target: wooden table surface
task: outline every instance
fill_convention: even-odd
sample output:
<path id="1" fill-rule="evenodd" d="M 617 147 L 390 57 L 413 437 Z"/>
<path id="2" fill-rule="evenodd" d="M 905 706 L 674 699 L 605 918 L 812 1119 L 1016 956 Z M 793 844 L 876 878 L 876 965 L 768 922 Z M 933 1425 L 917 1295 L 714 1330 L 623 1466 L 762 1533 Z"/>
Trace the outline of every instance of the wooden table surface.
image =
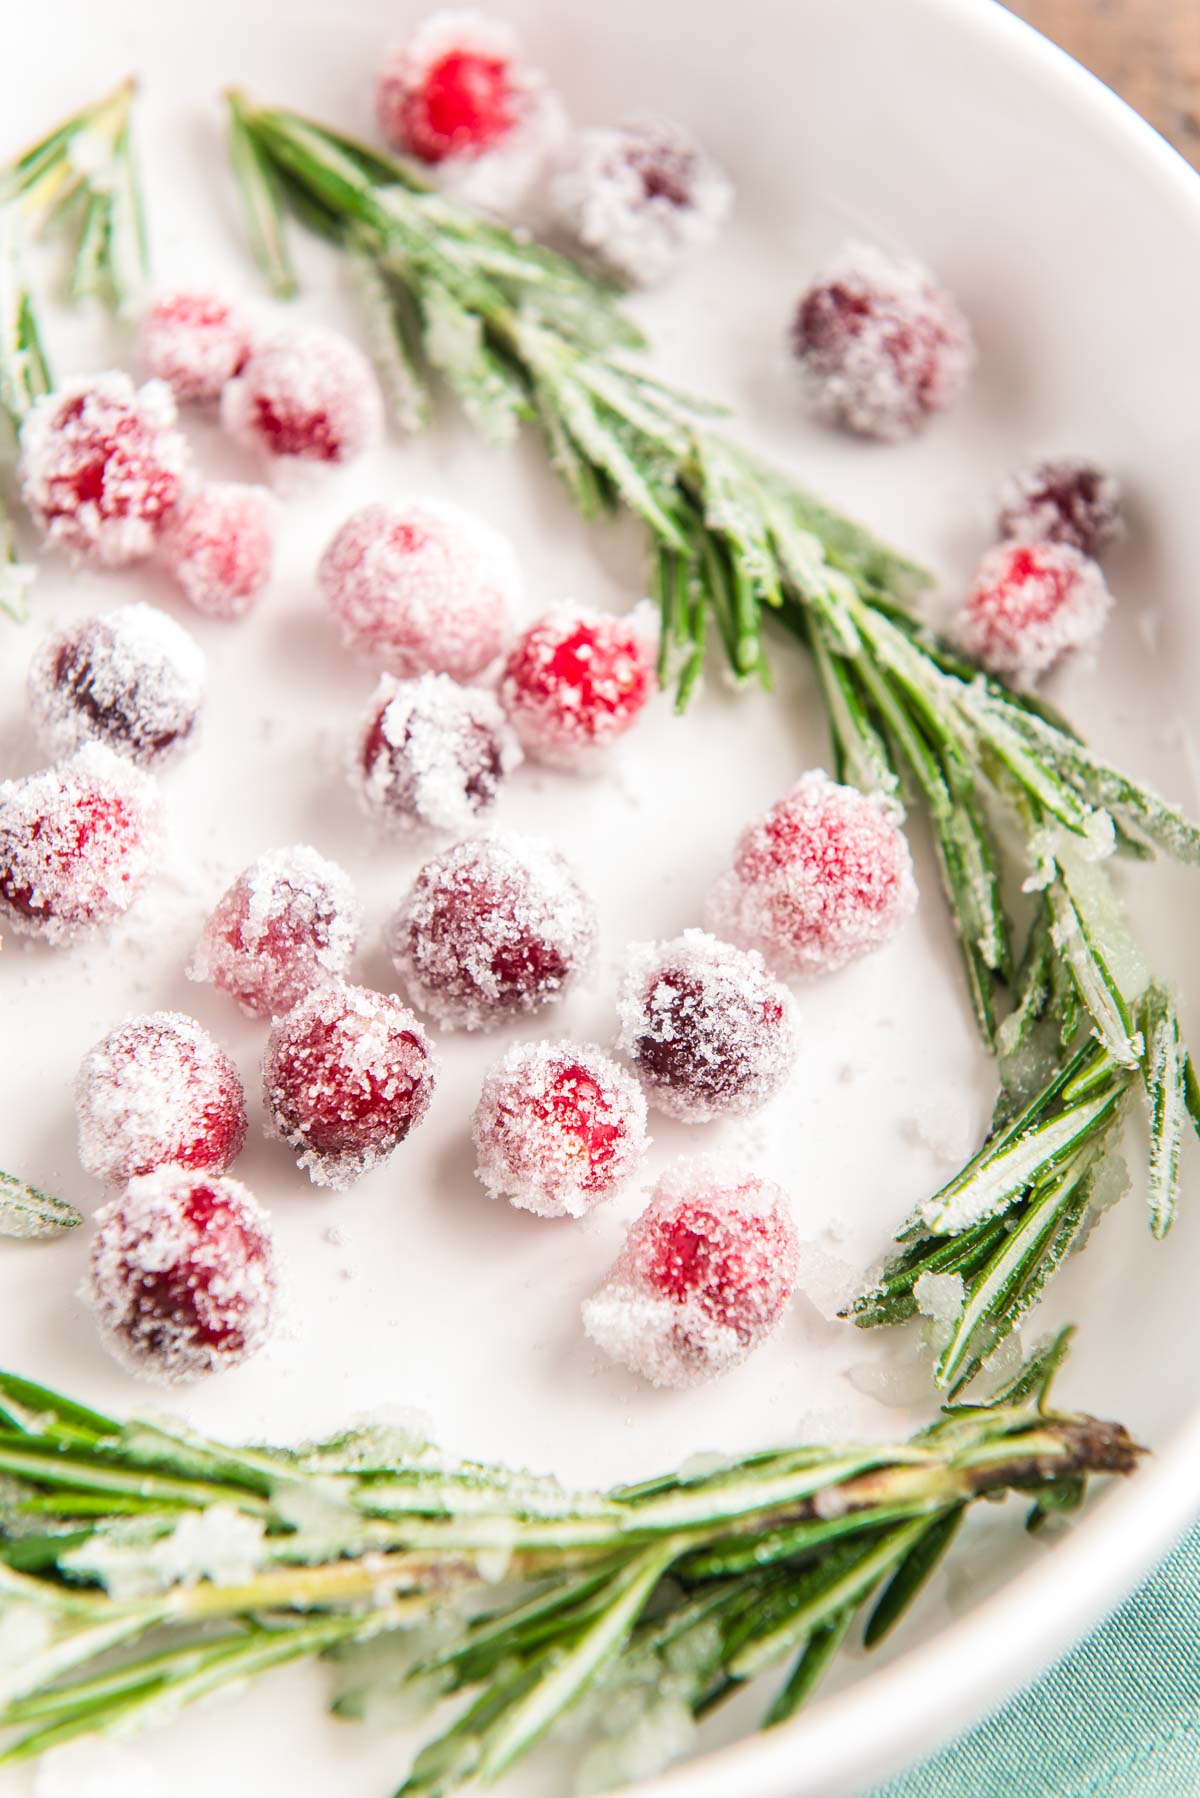
<path id="1" fill-rule="evenodd" d="M 1011 9 L 1060 44 L 1146 116 L 1198 169 L 1200 165 L 1200 0 L 1006 0 Z"/>

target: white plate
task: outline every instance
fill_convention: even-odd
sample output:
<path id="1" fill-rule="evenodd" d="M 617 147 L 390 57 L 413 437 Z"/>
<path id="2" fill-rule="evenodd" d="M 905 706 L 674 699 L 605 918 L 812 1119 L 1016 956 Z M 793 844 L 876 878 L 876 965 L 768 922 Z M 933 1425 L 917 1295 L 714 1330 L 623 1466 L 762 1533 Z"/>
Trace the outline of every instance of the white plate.
<path id="1" fill-rule="evenodd" d="M 1200 561 L 1194 322 L 1200 297 L 1200 188 L 1179 159 L 1092 80 L 988 0 L 759 0 L 753 8 L 621 0 L 597 8 L 518 0 L 507 6 L 583 121 L 655 107 L 686 120 L 730 167 L 740 189 L 736 223 L 720 248 L 639 308 L 670 371 L 737 404 L 757 442 L 941 571 L 950 597 L 986 542 L 995 479 L 1031 448 L 1081 447 L 1120 470 L 1131 492 L 1134 533 L 1110 566 L 1120 605 L 1096 672 L 1074 672 L 1058 694 L 1107 749 L 1194 804 L 1185 701 L 1200 667 L 1193 573 Z M 916 1419 L 860 1395 L 846 1371 L 889 1355 L 888 1341 L 826 1322 L 806 1300 L 751 1364 L 710 1390 L 660 1395 L 597 1363 L 579 1336 L 577 1309 L 639 1202 L 632 1194 L 583 1226 L 547 1223 L 489 1203 L 474 1184 L 462 1122 L 497 1038 L 449 1043 L 432 1118 L 391 1165 L 342 1198 L 315 1193 L 257 1133 L 237 1170 L 272 1209 L 290 1277 L 287 1329 L 260 1361 L 171 1401 L 201 1428 L 288 1438 L 385 1404 L 423 1409 L 448 1446 L 605 1481 L 799 1432 L 901 1434 Z M 231 1047 L 251 1085 L 263 1034 L 180 971 L 200 919 L 227 879 L 263 847 L 310 838 L 361 881 L 372 927 L 359 975 L 388 984 L 377 931 L 421 857 L 375 847 L 338 781 L 338 745 L 372 678 L 336 649 L 311 583 L 316 552 L 351 505 L 402 490 L 462 498 L 515 537 L 536 606 L 567 594 L 624 607 L 640 590 L 637 533 L 577 525 L 531 449 L 505 457 L 486 451 L 450 412 L 428 439 L 389 447 L 290 506 L 282 574 L 268 604 L 242 629 L 189 621 L 212 658 L 204 748 L 166 780 L 174 833 L 172 872 L 110 942 L 57 953 L 11 941 L 3 950 L 0 1129 L 4 1163 L 90 1208 L 99 1199 L 74 1162 L 69 1085 L 83 1050 L 127 1011 L 172 1004 L 193 1011 Z M 1200 1496 L 1200 1425 L 1192 1390 L 1200 1317 L 1190 1300 L 1198 1224 L 1187 1208 L 1168 1246 L 1152 1245 L 1135 1195 L 1058 1281 L 1046 1313 L 1082 1326 L 1064 1394 L 1124 1419 L 1159 1450 L 1155 1461 L 1050 1550 L 1021 1540 L 1017 1506 L 978 1531 L 973 1576 L 963 1560 L 882 1658 L 845 1660 L 820 1701 L 791 1728 L 718 1748 L 753 1720 L 745 1709 L 705 1727 L 707 1754 L 642 1791 L 709 1798 L 740 1787 L 762 1798 L 854 1792 L 961 1725 L 1079 1633 L 1166 1545 Z M 212 0 L 199 11 L 130 0 L 45 0 L 8 11 L 0 76 L 5 154 L 132 67 L 146 78 L 141 133 L 158 270 L 168 280 L 202 277 L 254 293 L 218 139 L 217 90 L 231 81 L 368 135 L 370 81 L 382 43 L 418 9 L 372 1 Z M 795 1082 L 759 1129 L 657 1127 L 656 1159 L 710 1143 L 755 1158 L 792 1190 L 802 1230 L 860 1266 L 877 1257 L 897 1220 L 947 1171 L 912 1129 L 930 1103 L 984 1122 L 989 1066 L 973 1039 L 937 883 L 918 829 L 922 910 L 887 953 L 803 992 L 805 1047 Z M 683 724 L 661 707 L 612 776 L 586 785 L 524 772 L 503 804 L 504 823 L 553 832 L 599 898 L 602 967 L 548 1027 L 606 1038 L 612 1031 L 611 972 L 625 941 L 689 924 L 741 821 L 827 754 L 823 721 L 804 662 L 780 644 L 775 698 L 711 690 Z M 788 306 L 808 270 L 850 232 L 918 252 L 957 292 L 979 329 L 982 370 L 968 401 L 912 446 L 874 450 L 805 423 L 779 349 Z M 239 1791 L 382 1797 L 402 1776 L 410 1745 L 326 1720 L 319 1672 L 297 1669 L 139 1745 L 173 1798 Z M 0 1360 L 108 1407 L 161 1402 L 105 1361 L 73 1292 L 87 1244 L 75 1241 L 0 1253 Z M 1164 867 L 1129 879 L 1135 915 L 1163 970 L 1195 993 L 1194 890 Z M 141 596 L 174 603 L 150 575 L 115 580 L 48 565 L 36 599 L 39 624 Z M 20 688 L 33 633 L 0 636 L 0 760 L 8 773 L 37 765 Z M 53 313 L 50 338 L 61 369 L 100 367 L 124 351 L 102 322 Z M 337 271 L 320 250 L 303 245 L 309 312 L 357 328 Z M 200 445 L 211 469 L 250 472 L 210 431 Z M 554 1765 L 512 1782 L 521 1793 L 564 1789 Z"/>

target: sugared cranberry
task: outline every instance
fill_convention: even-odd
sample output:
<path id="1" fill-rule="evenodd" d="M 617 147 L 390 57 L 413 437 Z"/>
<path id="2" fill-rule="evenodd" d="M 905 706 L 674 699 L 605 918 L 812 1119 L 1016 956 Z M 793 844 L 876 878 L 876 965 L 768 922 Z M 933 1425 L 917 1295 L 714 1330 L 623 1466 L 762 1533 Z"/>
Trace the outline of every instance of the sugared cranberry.
<path id="1" fill-rule="evenodd" d="M 705 1162 L 679 1164 L 661 1178 L 647 1207 L 631 1226 L 616 1262 L 598 1291 L 582 1307 L 586 1333 L 606 1355 L 660 1386 L 682 1386 L 725 1372 L 745 1359 L 775 1329 L 794 1290 L 799 1250 L 787 1200 L 779 1188 L 754 1176 L 731 1176 Z"/>
<path id="2" fill-rule="evenodd" d="M 493 1196 L 507 1197 L 513 1205 L 543 1216 L 580 1216 L 615 1191 L 636 1171 L 646 1148 L 646 1105 L 639 1087 L 621 1067 L 595 1046 L 564 1042 L 516 1044 L 486 1076 L 472 1125 L 479 1179 Z"/>
<path id="3" fill-rule="evenodd" d="M 56 942 L 114 922 L 136 899 L 151 872 L 159 841 L 159 806 L 153 779 L 100 743 L 88 743 L 60 766 L 25 778 L 0 782 L 0 923 L 6 920 L 14 930 Z"/>
<path id="4" fill-rule="evenodd" d="M 109 568 L 123 566 L 149 555 L 159 539 L 167 516 L 180 497 L 188 464 L 187 446 L 176 428 L 175 406 L 168 387 L 154 380 L 137 390 L 122 372 L 75 381 L 35 402 L 21 428 L 20 480 L 23 500 L 50 541 Z"/>
<path id="5" fill-rule="evenodd" d="M 426 674 L 412 682 L 383 675 L 356 738 L 349 774 L 365 811 L 388 828 L 404 833 L 422 830 L 463 831 L 492 806 L 504 780 L 522 758 L 518 744 L 493 694 L 482 689 L 461 686 L 444 674 Z"/>
<path id="6" fill-rule="evenodd" d="M 378 99 L 381 127 L 392 146 L 435 165 L 449 156 L 476 154 L 493 146 L 512 130 L 516 117 L 515 97 L 506 58 L 453 48 L 427 67 L 420 83 L 411 82 L 412 60 L 406 49 L 388 59 L 380 84 Z"/>
<path id="7" fill-rule="evenodd" d="M 958 619 L 958 635 L 966 651 L 991 672 L 1022 684 L 1031 684 L 1070 652 L 1091 648 L 1099 639 L 1111 608 L 1112 598 L 1099 566 L 1066 544 L 1009 542 L 991 549 L 981 562 Z"/>
<path id="8" fill-rule="evenodd" d="M 392 148 L 436 168 L 439 181 L 466 202 L 489 212 L 520 218 L 525 225 L 542 197 L 545 180 L 567 137 L 566 110 L 541 73 L 522 54 L 512 31 L 505 24 L 476 12 L 457 9 L 433 14 L 385 58 L 377 90 L 377 114 L 382 132 Z"/>
<path id="9" fill-rule="evenodd" d="M 689 1122 L 703 1122 L 719 1116 L 747 1115 L 762 1106 L 785 1082 L 797 1052 L 797 1027 L 794 1001 L 785 987 L 770 975 L 759 953 L 735 948 L 700 930 L 689 930 L 670 942 L 635 945 L 629 952 L 619 1000 L 620 1030 L 618 1045 L 642 1080 L 651 1102 L 667 1114 Z"/>
<path id="10" fill-rule="evenodd" d="M 359 936 L 361 911 L 352 883 L 342 869 L 305 844 L 266 853 L 246 869 L 223 895 L 205 924 L 188 972 L 190 979 L 210 983 L 230 994 L 248 1015 L 279 1016 L 317 985 L 345 977 Z"/>
<path id="11" fill-rule="evenodd" d="M 572 607 L 561 607 L 531 626 L 514 644 L 506 659 L 499 688 L 500 700 L 527 754 L 535 759 L 559 765 L 577 765 L 630 729 L 657 688 L 655 665 L 657 644 L 652 611 L 648 604 L 623 617 Z"/>
<path id="12" fill-rule="evenodd" d="M 250 327 L 237 308 L 217 294 L 196 290 L 180 290 L 162 295 L 148 306 L 140 325 L 140 354 L 147 373 L 166 382 L 180 403 L 217 401 L 226 383 L 243 368 L 251 349 Z"/>
<path id="13" fill-rule="evenodd" d="M 269 585 L 273 567 L 277 502 L 264 488 L 238 483 L 210 483 L 196 489 L 183 500 L 172 515 L 163 539 L 164 562 L 190 604 L 203 614 L 234 621 L 246 615 Z"/>
<path id="14" fill-rule="evenodd" d="M 732 205 L 733 191 L 726 174 L 680 126 L 660 118 L 635 120 L 621 127 L 586 130 L 577 135 L 572 160 L 553 183 L 553 208 L 559 221 L 583 247 L 622 278 L 639 286 L 663 280 L 687 256 L 713 241 Z"/>
<path id="15" fill-rule="evenodd" d="M 798 304 L 792 327 L 792 342 L 812 408 L 821 418 L 867 437 L 894 441 L 912 434 L 931 416 L 943 410 L 963 389 L 975 358 L 970 326 L 951 296 L 919 264 L 890 259 L 871 247 L 852 246 L 808 288 Z"/>
<path id="16" fill-rule="evenodd" d="M 338 982 L 315 989 L 272 1026 L 264 1061 L 264 1101 L 276 1135 L 297 1152 L 297 1164 L 306 1170 L 314 1184 L 341 1189 L 386 1160 L 425 1115 L 433 1090 L 435 1069 L 427 1037 L 414 1015 L 395 997 Z"/>
<path id="17" fill-rule="evenodd" d="M 716 884 L 708 913 L 713 930 L 760 952 L 780 971 L 808 974 L 832 971 L 886 943 L 914 911 L 917 896 L 910 855 L 904 837 L 881 801 L 814 772 L 806 775 L 788 795 L 744 831 L 737 843 L 732 869 Z"/>
<path id="18" fill-rule="evenodd" d="M 224 387 L 221 402 L 221 422 L 241 442 L 271 459 L 345 465 L 373 446 L 382 435 L 383 405 L 372 367 L 353 345 L 333 331 L 310 325 L 291 325 L 272 332 L 256 344 L 240 373 Z"/>
<path id="19" fill-rule="evenodd" d="M 204 695 L 205 657 L 190 635 L 158 608 L 139 603 L 62 627 L 45 639 L 31 660 L 26 683 L 34 725 L 44 750 L 62 758 L 87 741 L 99 741 L 145 768 L 158 768 L 175 758 L 191 741 Z"/>
<path id="20" fill-rule="evenodd" d="M 132 1374 L 172 1384 L 237 1366 L 259 1350 L 271 1330 L 276 1289 L 273 1249 L 267 1216 L 244 1186 L 232 1179 L 167 1167 L 131 1181 L 125 1192 L 100 1210 L 83 1295 L 93 1312 L 105 1346 Z"/>
<path id="21" fill-rule="evenodd" d="M 1026 466 L 1010 476 L 1001 490 L 998 535 L 1007 541 L 1064 543 L 1086 556 L 1096 557 L 1123 533 L 1120 485 L 1114 476 L 1093 462 L 1076 458 L 1063 458 Z"/>
<path id="22" fill-rule="evenodd" d="M 590 958 L 596 935 L 595 910 L 561 856 L 543 840 L 508 834 L 460 843 L 424 864 L 389 928 L 388 943 L 393 962 L 414 1003 L 449 1028 L 486 1029 L 557 1002 Z"/>
<path id="23" fill-rule="evenodd" d="M 496 659 L 507 641 L 521 590 L 516 561 L 507 542 L 479 520 L 451 504 L 426 500 L 398 507 L 370 504 L 349 517 L 326 549 L 317 571 L 320 590 L 347 643 L 399 677 L 411 678 L 426 672 L 442 672 L 460 681 L 469 681 Z"/>
<path id="24" fill-rule="evenodd" d="M 170 1164 L 200 1172 L 222 1174 L 235 1160 L 245 1141 L 246 1117 L 242 1082 L 230 1059 L 194 1020 L 180 1013 L 158 1012 L 129 1020 L 88 1051 L 79 1071 L 75 1091 L 80 1160 L 87 1172 L 114 1185 Z"/>

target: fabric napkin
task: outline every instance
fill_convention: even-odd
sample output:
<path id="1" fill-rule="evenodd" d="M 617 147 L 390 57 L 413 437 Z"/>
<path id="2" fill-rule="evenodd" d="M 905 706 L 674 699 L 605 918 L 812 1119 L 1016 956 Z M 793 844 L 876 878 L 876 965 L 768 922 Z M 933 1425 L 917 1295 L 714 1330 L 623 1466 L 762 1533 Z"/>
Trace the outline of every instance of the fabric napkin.
<path id="1" fill-rule="evenodd" d="M 1200 1527 L 1197 1523 L 1130 1599 L 1047 1673 L 986 1720 L 913 1769 L 871 1794 L 869 1798 L 1196 1798 L 1200 1793 Z"/>

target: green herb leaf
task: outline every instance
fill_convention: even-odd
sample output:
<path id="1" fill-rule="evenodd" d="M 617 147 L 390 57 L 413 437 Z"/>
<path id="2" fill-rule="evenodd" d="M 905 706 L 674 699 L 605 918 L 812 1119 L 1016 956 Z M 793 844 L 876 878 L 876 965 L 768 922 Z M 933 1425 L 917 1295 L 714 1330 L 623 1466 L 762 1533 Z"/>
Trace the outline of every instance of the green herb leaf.
<path id="1" fill-rule="evenodd" d="M 1159 1240 L 1167 1234 L 1175 1217 L 1179 1189 L 1181 1152 L 1188 1110 L 1186 1077 L 1177 1014 L 1165 989 L 1155 986 L 1147 994 L 1144 1009 L 1145 1052 L 1141 1067 L 1148 1105 L 1151 1142 L 1149 1169 L 1149 1200 L 1152 1231 Z"/>
<path id="2" fill-rule="evenodd" d="M 50 1238 L 66 1232 L 82 1223 L 82 1214 L 73 1206 L 60 1199 L 50 1196 L 10 1175 L 0 1172 L 0 1235 L 17 1238 Z"/>

